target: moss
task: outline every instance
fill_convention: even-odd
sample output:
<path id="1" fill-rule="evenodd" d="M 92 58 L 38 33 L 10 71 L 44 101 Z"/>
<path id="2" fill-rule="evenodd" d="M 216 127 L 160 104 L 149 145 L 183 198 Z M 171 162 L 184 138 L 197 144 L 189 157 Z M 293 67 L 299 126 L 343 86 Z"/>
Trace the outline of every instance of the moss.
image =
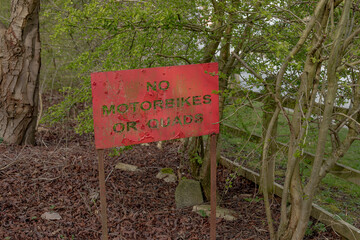
<path id="1" fill-rule="evenodd" d="M 331 204 L 332 205 L 328 205 L 327 208 L 333 213 L 338 213 L 342 211 L 336 206 Z"/>
<path id="2" fill-rule="evenodd" d="M 163 168 L 162 170 L 161 168 L 161 172 L 165 174 L 173 174 L 174 172 L 172 168 Z"/>
<path id="3" fill-rule="evenodd" d="M 275 175 L 280 177 L 284 177 L 285 176 L 285 172 L 282 170 L 275 170 Z"/>

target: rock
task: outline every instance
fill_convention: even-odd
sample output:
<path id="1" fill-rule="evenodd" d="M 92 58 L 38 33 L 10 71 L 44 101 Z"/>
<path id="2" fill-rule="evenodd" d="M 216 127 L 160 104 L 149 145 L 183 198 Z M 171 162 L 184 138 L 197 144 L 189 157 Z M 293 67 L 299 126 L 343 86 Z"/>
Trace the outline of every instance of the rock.
<path id="1" fill-rule="evenodd" d="M 115 167 L 117 169 L 119 169 L 125 171 L 133 171 L 131 172 L 139 171 L 138 167 L 134 165 L 127 164 L 119 162 Z"/>
<path id="2" fill-rule="evenodd" d="M 236 212 L 232 210 L 224 208 L 218 207 L 217 205 L 216 210 L 216 217 L 218 218 L 222 218 L 227 221 L 233 221 L 238 219 L 240 215 Z M 209 205 L 195 205 L 197 206 L 193 206 L 193 210 L 191 211 L 195 212 L 204 217 L 205 216 L 210 216 L 211 210 L 211 206 Z"/>
<path id="3" fill-rule="evenodd" d="M 177 178 L 175 174 L 174 173 L 173 169 L 169 168 L 164 168 L 162 169 L 161 169 L 159 173 L 156 176 L 156 178 L 161 179 L 165 180 L 163 181 L 170 183 L 168 182 L 172 183 L 177 181 Z"/>
<path id="4" fill-rule="evenodd" d="M 58 213 L 54 212 L 46 212 L 42 214 L 41 217 L 42 218 L 46 220 L 60 220 L 61 218 L 61 217 Z"/>
<path id="5" fill-rule="evenodd" d="M 160 141 L 158 142 L 157 143 L 157 148 L 161 150 L 162 148 L 162 143 L 164 142 Z"/>
<path id="6" fill-rule="evenodd" d="M 49 129 L 44 127 L 40 127 L 40 125 L 37 129 L 38 132 L 48 132 L 51 130 Z"/>
<path id="7" fill-rule="evenodd" d="M 175 192 L 175 196 L 176 208 L 180 208 L 189 207 L 203 203 L 203 197 L 200 185 L 200 182 L 193 180 L 189 179 L 185 179 L 180 181 L 177 187 Z"/>

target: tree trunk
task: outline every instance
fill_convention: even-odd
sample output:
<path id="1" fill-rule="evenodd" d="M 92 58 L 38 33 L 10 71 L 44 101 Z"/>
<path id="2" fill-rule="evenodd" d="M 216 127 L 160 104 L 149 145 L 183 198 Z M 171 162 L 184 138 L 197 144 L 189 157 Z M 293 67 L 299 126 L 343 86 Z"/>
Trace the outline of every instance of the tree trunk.
<path id="1" fill-rule="evenodd" d="M 8 27 L 0 23 L 0 122 L 0 136 L 5 142 L 13 144 L 35 144 L 35 128 L 37 119 L 38 105 L 38 93 L 40 62 L 39 14 L 40 4 L 40 0 L 13 0 L 11 10 L 11 22 Z"/>
<path id="2" fill-rule="evenodd" d="M 312 203 L 317 189 L 320 182 L 325 175 L 326 174 L 321 175 L 320 171 L 323 164 L 323 160 L 325 152 L 325 145 L 329 130 L 331 125 L 333 110 L 335 102 L 338 85 L 338 81 L 337 70 L 341 62 L 343 54 L 343 43 L 346 31 L 346 27 L 349 21 L 349 17 L 352 4 L 352 0 L 345 0 L 344 6 L 340 21 L 336 29 L 327 67 L 327 92 L 324 103 L 325 106 L 320 125 L 316 151 L 311 173 L 309 180 L 304 189 L 304 202 L 301 213 L 300 219 L 292 239 L 297 240 L 303 239 L 310 216 Z M 332 153 L 332 157 L 339 158 L 340 154 L 336 154 L 336 151 Z"/>
<path id="3" fill-rule="evenodd" d="M 275 165 L 277 149 L 276 138 L 277 132 L 278 118 L 276 118 L 273 129 L 272 128 L 269 146 L 267 156 L 268 156 L 265 161 L 267 172 L 261 172 L 261 178 L 264 178 L 264 181 L 261 181 L 260 191 L 262 191 L 262 184 L 267 184 L 267 190 L 272 197 L 274 193 L 275 169 Z M 269 95 L 264 100 L 262 126 L 263 126 L 262 133 L 262 139 L 264 140 L 266 135 L 267 129 L 271 121 L 273 115 L 276 110 L 277 105 L 273 97 Z M 267 77 L 266 81 L 272 91 L 274 92 L 275 88 L 274 84 L 276 80 L 275 76 L 272 76 L 268 78 Z"/>

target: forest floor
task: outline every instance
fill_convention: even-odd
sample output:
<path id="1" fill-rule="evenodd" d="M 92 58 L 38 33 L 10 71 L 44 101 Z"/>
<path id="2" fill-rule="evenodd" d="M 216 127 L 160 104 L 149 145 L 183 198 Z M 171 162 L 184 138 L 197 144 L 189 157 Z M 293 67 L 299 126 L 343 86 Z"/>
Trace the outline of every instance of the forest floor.
<path id="1" fill-rule="evenodd" d="M 21 239 L 82 239 L 86 240 L 101 239 L 100 207 L 97 159 L 92 136 L 77 136 L 70 128 L 60 127 L 54 128 L 42 128 L 37 137 L 38 146 L 17 146 L 0 143 L 0 239 L 10 240 Z M 192 212 L 192 208 L 176 209 L 174 196 L 177 183 L 168 183 L 155 177 L 161 168 L 172 168 L 176 173 L 180 172 L 186 177 L 190 177 L 186 163 L 181 165 L 183 169 L 179 169 L 180 162 L 186 162 L 178 151 L 181 141 L 168 141 L 163 143 L 162 149 L 157 148 L 155 142 L 147 146 L 137 145 L 116 157 L 106 150 L 105 170 L 107 194 L 109 237 L 114 240 L 127 239 L 209 239 L 210 226 L 208 218 Z M 240 215 L 240 219 L 230 222 L 217 218 L 217 239 L 269 239 L 263 202 L 256 185 L 242 177 L 238 177 L 232 181 L 232 187 L 225 193 L 226 179 L 230 177 L 230 171 L 219 166 L 217 185 L 222 197 L 221 206 L 234 210 Z M 315 219 L 312 227 L 308 231 L 306 239 L 342 239 L 329 228 L 318 228 Z M 118 161 L 138 166 L 141 171 L 133 172 L 125 172 L 114 168 Z M 275 219 L 279 219 L 279 199 L 275 198 L 272 203 L 273 215 Z M 56 220 L 46 220 L 41 216 L 45 213 L 57 213 Z"/>

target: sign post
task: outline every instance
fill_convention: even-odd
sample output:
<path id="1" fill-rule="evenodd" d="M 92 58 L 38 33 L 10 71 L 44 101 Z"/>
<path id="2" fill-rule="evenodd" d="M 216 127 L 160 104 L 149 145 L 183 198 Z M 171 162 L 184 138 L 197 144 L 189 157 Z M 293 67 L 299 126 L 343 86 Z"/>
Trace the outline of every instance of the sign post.
<path id="1" fill-rule="evenodd" d="M 210 219 L 211 225 L 211 239 L 215 240 L 216 228 L 216 135 L 219 131 L 219 110 L 218 81 L 218 63 L 213 63 L 200 64 L 166 67 L 93 73 L 91 75 L 95 140 L 95 145 L 98 150 L 99 162 L 99 173 L 102 219 L 103 240 L 108 238 L 105 189 L 104 160 L 103 149 L 120 146 L 124 146 L 159 141 L 205 135 L 210 135 L 211 141 L 211 215 Z"/>
<path id="2" fill-rule="evenodd" d="M 209 137 L 211 137 L 210 142 L 210 166 L 211 184 L 211 188 L 210 205 L 211 209 L 210 220 L 210 239 L 212 240 L 216 240 L 216 138 L 217 138 L 216 134 L 213 134 Z"/>
<path id="3" fill-rule="evenodd" d="M 104 151 L 103 149 L 99 149 L 97 150 L 98 158 L 98 167 L 99 175 L 100 195 L 101 214 L 102 232 L 102 240 L 108 240 L 108 235 L 107 216 L 107 208 L 106 193 L 105 180 L 104 161 Z"/>

